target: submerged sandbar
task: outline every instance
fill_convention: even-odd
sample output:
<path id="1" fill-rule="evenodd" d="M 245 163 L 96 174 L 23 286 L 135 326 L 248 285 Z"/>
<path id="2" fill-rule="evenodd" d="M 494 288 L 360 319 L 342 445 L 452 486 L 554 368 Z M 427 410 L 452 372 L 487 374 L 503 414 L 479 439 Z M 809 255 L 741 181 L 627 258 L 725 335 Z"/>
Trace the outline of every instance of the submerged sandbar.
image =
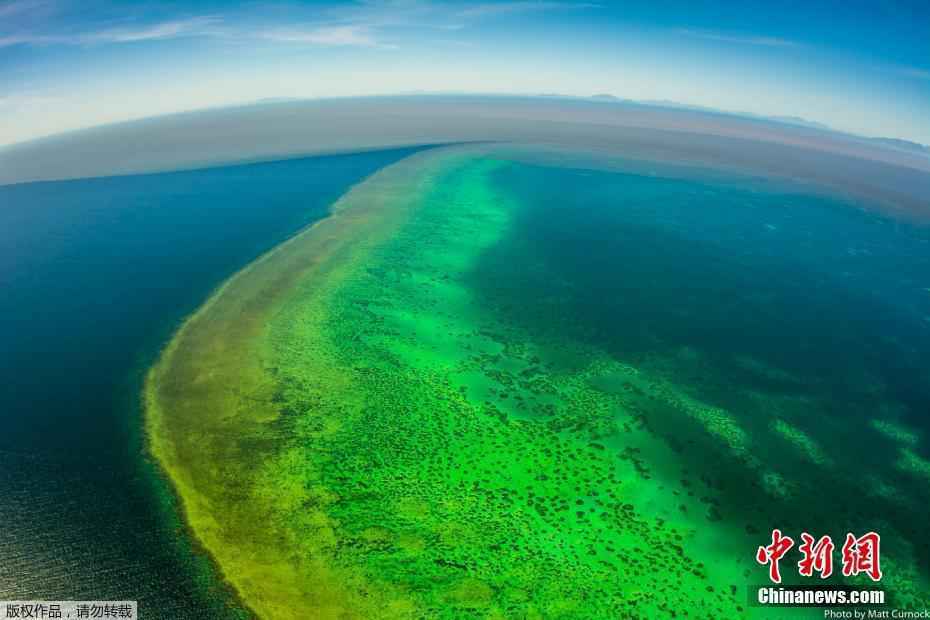
<path id="1" fill-rule="evenodd" d="M 193 532 L 217 561 L 223 573 L 249 606 L 262 615 L 280 617 L 304 602 L 308 587 L 316 594 L 332 588 L 326 596 L 339 600 L 339 590 L 313 573 L 312 579 L 291 567 L 275 531 L 261 526 L 270 507 L 251 501 L 249 483 L 258 464 L 276 452 L 276 421 L 281 415 L 275 395 L 277 389 L 264 351 L 267 325 L 295 286 L 309 287 L 322 299 L 340 280 L 347 268 L 389 235 L 415 203 L 421 186 L 451 156 L 437 151 L 414 155 L 373 175 L 334 204 L 331 215 L 254 262 L 226 282 L 178 331 L 146 378 L 146 424 L 151 450 L 176 488 Z M 325 571 L 323 567 L 303 567 L 313 571 Z M 269 489 L 286 494 L 288 489 Z"/>

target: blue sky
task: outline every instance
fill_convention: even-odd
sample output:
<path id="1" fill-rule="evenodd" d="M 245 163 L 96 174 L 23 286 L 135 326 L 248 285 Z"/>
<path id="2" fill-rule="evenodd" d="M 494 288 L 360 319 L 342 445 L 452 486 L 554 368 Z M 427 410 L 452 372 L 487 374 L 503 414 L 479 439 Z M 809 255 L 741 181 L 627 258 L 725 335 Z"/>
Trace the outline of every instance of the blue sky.
<path id="1" fill-rule="evenodd" d="M 766 115 L 798 116 L 864 135 L 897 137 L 930 144 L 930 2 L 864 2 L 669 0 L 662 2 L 582 2 L 531 0 L 500 1 L 374 0 L 354 2 L 193 2 L 29 0 L 0 0 L 0 145 L 71 129 L 164 113 L 278 97 L 322 97 L 424 91 L 587 95 L 601 93 L 639 100 L 666 100 Z"/>

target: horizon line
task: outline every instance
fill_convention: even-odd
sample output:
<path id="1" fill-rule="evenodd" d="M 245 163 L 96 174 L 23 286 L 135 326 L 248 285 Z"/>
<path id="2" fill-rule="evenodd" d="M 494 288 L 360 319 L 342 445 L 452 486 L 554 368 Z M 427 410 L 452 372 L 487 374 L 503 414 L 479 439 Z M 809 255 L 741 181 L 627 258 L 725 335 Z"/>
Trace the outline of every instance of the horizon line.
<path id="1" fill-rule="evenodd" d="M 118 120 L 68 129 L 8 143 L 0 143 L 0 152 L 42 141 L 55 139 L 73 134 L 140 122 L 219 110 L 276 104 L 322 102 L 351 99 L 351 100 L 412 97 L 423 98 L 448 96 L 455 97 L 517 98 L 528 99 L 562 99 L 606 105 L 630 105 L 714 115 L 721 115 L 745 120 L 765 122 L 794 128 L 835 134 L 850 138 L 872 142 L 879 141 L 901 142 L 927 151 L 926 155 L 930 158 L 930 146 L 914 139 L 862 134 L 837 128 L 825 123 L 791 115 L 766 115 L 746 111 L 732 110 L 671 100 L 632 99 L 604 92 L 587 95 L 577 95 L 554 92 L 520 92 L 438 91 L 415 90 L 354 95 L 328 95 L 313 97 L 274 96 L 216 105 L 210 105 Z"/>

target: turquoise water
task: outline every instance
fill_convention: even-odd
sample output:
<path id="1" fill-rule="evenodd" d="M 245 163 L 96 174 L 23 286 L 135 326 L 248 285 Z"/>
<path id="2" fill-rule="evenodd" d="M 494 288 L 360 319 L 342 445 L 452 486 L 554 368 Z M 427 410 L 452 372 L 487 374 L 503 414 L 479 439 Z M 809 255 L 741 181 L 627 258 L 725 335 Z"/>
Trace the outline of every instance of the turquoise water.
<path id="1" fill-rule="evenodd" d="M 307 224 L 327 214 L 327 207 L 353 183 L 416 149 L 399 149 L 194 171 L 0 187 L 0 472 L 0 598 L 138 599 L 145 618 L 220 617 L 231 614 L 228 593 L 217 587 L 207 561 L 190 549 L 168 491 L 143 451 L 137 396 L 143 373 L 174 328 L 226 277 Z"/>
<path id="2" fill-rule="evenodd" d="M 650 377 L 650 384 L 595 377 L 595 388 L 623 394 L 626 410 L 637 411 L 642 425 L 673 449 L 674 461 L 641 453 L 643 468 L 671 471 L 701 480 L 706 511 L 698 523 L 731 525 L 746 556 L 747 582 L 765 584 L 765 570 L 754 572 L 753 553 L 776 527 L 797 538 L 802 530 L 843 540 L 846 531 L 882 533 L 887 585 L 897 606 L 917 605 L 928 590 L 930 570 L 930 418 L 930 229 L 890 219 L 860 205 L 792 188 L 737 179 L 701 182 L 647 175 L 522 165 L 502 168 L 494 179 L 499 192 L 521 206 L 506 238 L 487 251 L 469 278 L 484 307 L 543 342 L 581 341 Z M 709 440 L 719 430 L 668 405 L 684 399 L 726 411 L 728 427 L 749 452 L 734 451 L 735 442 Z M 568 357 L 561 364 L 566 371 L 579 361 Z"/>

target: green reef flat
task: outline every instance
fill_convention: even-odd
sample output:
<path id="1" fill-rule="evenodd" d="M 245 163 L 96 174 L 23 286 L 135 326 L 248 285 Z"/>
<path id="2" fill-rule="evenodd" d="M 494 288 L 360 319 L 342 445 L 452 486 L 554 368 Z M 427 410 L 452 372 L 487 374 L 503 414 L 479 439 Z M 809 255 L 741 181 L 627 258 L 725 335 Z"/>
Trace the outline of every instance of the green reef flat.
<path id="1" fill-rule="evenodd" d="M 846 531 L 882 533 L 883 588 L 897 607 L 915 607 L 928 596 L 930 469 L 926 432 L 911 413 L 925 397 L 925 300 L 917 294 L 887 308 L 848 282 L 875 272 L 839 269 L 862 237 L 897 248 L 889 261 L 926 251 L 926 231 L 903 232 L 877 217 L 824 198 L 646 174 L 559 167 L 550 152 L 543 166 L 507 148 L 468 146 L 426 150 L 380 170 L 339 199 L 330 215 L 232 277 L 176 334 L 145 383 L 149 447 L 179 494 L 189 527 L 249 609 L 262 618 L 506 618 L 823 617 L 819 610 L 777 610 L 751 605 L 751 586 L 766 585 L 768 571 L 753 559 L 776 526 L 799 541 L 801 531 L 832 535 L 839 547 Z M 813 583 L 797 576 L 795 550 L 781 562 L 785 583 Z M 883 327 L 872 342 L 868 325 L 892 315 L 903 335 Z M 817 233 L 841 246 L 817 245 Z M 817 217 L 835 226 L 820 234 Z M 803 203 L 805 216 L 782 205 Z M 776 250 L 795 247 L 791 262 Z"/>

